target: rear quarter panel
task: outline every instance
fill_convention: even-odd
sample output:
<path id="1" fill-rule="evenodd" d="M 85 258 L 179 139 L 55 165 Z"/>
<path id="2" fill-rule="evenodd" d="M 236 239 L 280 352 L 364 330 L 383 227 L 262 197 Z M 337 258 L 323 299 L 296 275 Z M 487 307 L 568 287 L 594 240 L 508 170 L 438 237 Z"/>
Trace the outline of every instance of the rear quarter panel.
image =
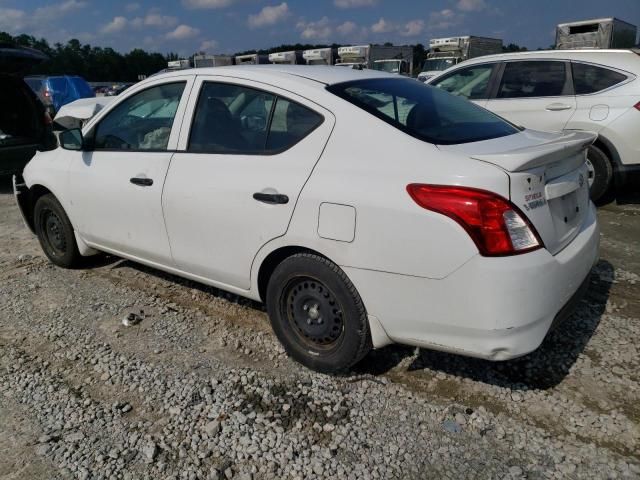
<path id="1" fill-rule="evenodd" d="M 474 243 L 463 229 L 451 219 L 418 207 L 407 193 L 406 186 L 411 183 L 423 183 L 470 186 L 491 190 L 508 198 L 508 178 L 503 171 L 493 166 L 458 155 L 440 151 L 437 147 L 413 138 L 365 112 L 353 107 L 336 111 L 336 126 L 321 158 L 301 194 L 286 235 L 267 245 L 259 257 L 282 245 L 300 245 L 320 252 L 341 266 L 382 271 L 438 279 L 448 275 L 478 253 Z M 318 218 L 321 204 L 326 202 L 354 207 L 356 212 L 355 233 L 352 241 L 339 241 L 321 238 L 318 233 Z"/>

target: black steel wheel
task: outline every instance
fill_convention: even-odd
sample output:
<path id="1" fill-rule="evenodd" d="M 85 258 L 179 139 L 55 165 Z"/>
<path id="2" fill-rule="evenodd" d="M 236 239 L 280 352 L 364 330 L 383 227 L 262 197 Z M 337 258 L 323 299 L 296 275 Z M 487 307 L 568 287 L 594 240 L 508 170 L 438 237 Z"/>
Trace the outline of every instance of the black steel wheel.
<path id="1" fill-rule="evenodd" d="M 334 293 L 317 278 L 305 277 L 296 277 L 290 281 L 283 290 L 282 300 L 284 304 L 280 307 L 285 311 L 290 327 L 300 336 L 300 341 L 306 343 L 309 348 L 315 348 L 323 350 L 330 350 L 337 347 L 344 333 L 344 326 L 342 306 L 338 302 Z"/>
<path id="2" fill-rule="evenodd" d="M 345 371 L 363 358 L 371 348 L 371 339 L 367 315 L 362 301 L 356 289 L 346 275 L 337 265 L 325 258 L 311 253 L 300 253 L 287 258 L 276 267 L 269 281 L 266 298 L 267 309 L 274 331 L 290 356 L 307 367 L 320 372 L 335 373 Z"/>
<path id="3" fill-rule="evenodd" d="M 44 253 L 52 263 L 65 268 L 70 268 L 76 266 L 79 262 L 81 257 L 78 251 L 73 228 L 63 208 L 55 197 L 50 193 L 39 198 L 36 203 L 34 210 L 34 224 L 37 236 Z"/>

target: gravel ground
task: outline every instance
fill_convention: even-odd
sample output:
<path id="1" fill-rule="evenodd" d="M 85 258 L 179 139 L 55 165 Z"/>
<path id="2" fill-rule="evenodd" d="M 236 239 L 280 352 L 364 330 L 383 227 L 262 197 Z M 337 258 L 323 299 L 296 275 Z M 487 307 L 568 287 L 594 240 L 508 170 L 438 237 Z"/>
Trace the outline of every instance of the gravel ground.
<path id="1" fill-rule="evenodd" d="M 23 226 L 6 181 L 0 179 L 0 479 L 47 478 L 331 479 L 508 478 L 640 478 L 640 207 L 636 204 L 601 208 L 602 260 L 595 268 L 590 291 L 572 318 L 546 339 L 541 349 L 520 360 L 492 363 L 447 354 L 395 346 L 371 353 L 351 376 L 332 377 L 311 373 L 288 359 L 272 334 L 262 305 L 114 258 L 97 258 L 89 269 L 68 271 L 55 268 L 44 259 L 35 240 Z M 134 312 L 141 322 L 125 328 L 121 320 Z"/>

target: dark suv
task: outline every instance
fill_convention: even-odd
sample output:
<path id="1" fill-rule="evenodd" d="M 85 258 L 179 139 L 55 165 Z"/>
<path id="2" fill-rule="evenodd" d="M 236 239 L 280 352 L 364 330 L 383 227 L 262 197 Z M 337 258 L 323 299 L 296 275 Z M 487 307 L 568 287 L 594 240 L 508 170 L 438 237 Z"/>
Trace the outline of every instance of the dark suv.
<path id="1" fill-rule="evenodd" d="M 44 106 L 23 79 L 24 74 L 30 67 L 47 59 L 46 55 L 39 51 L 28 48 L 5 44 L 0 44 L 0 176 L 21 173 L 23 168 L 33 156 L 37 150 L 49 150 L 57 147 L 57 140 L 52 130 L 52 121 Z"/>

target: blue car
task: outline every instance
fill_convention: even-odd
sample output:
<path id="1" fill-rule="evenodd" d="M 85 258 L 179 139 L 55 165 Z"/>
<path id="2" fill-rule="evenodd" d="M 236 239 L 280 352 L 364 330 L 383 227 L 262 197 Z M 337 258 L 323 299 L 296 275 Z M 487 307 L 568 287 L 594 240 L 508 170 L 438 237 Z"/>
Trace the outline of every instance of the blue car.
<path id="1" fill-rule="evenodd" d="M 78 76 L 68 76 L 27 76 L 24 80 L 39 97 L 46 107 L 52 118 L 62 106 L 79 99 L 84 98 L 95 97 L 95 93 L 88 83 L 82 78 Z"/>

